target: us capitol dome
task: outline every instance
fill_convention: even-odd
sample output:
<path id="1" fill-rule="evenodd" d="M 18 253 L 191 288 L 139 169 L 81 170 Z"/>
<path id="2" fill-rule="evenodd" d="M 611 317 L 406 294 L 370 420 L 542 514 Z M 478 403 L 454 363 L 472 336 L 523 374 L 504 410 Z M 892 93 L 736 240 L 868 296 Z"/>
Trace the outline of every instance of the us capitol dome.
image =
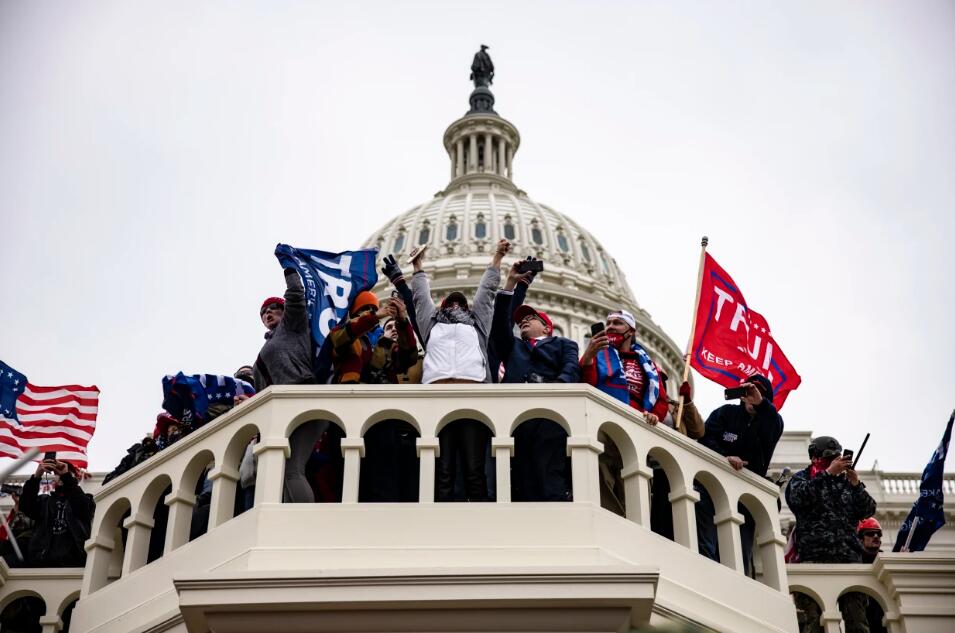
<path id="1" fill-rule="evenodd" d="M 401 214 L 373 233 L 363 244 L 364 248 L 378 247 L 381 257 L 393 252 L 407 274 L 411 273 L 406 254 L 416 245 L 429 245 L 423 268 L 430 277 L 436 301 L 455 289 L 472 298 L 498 239 L 505 238 L 513 244 L 505 263 L 531 255 L 543 260 L 545 268 L 529 289 L 527 303 L 549 314 L 555 326 L 555 334 L 572 338 L 583 348 L 589 338 L 591 323 L 604 320 L 609 311 L 623 308 L 635 314 L 639 340 L 675 382 L 683 371 L 682 351 L 638 304 L 624 274 L 608 251 L 573 218 L 532 199 L 513 182 L 513 161 L 522 140 L 516 126 L 494 112 L 494 97 L 487 85 L 477 85 L 470 97 L 471 110 L 448 126 L 442 142 L 450 163 L 450 180 L 445 188 L 430 199 Z M 390 282 L 383 276 L 373 290 L 382 299 L 391 292 Z"/>

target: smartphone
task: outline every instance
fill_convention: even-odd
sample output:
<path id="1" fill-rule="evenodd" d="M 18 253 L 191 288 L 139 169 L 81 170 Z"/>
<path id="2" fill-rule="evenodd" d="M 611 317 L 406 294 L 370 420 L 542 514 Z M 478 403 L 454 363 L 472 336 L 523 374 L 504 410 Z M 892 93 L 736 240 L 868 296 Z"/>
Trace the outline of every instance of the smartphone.
<path id="1" fill-rule="evenodd" d="M 392 290 L 391 294 L 391 298 L 393 299 L 397 299 L 401 300 L 401 294 L 396 290 Z"/>
<path id="2" fill-rule="evenodd" d="M 522 260 L 518 262 L 517 269 L 519 273 L 535 272 L 535 273 L 543 271 L 544 268 L 542 260 Z"/>
<path id="3" fill-rule="evenodd" d="M 417 246 L 408 254 L 407 263 L 411 264 L 416 259 L 428 249 L 428 244 Z"/>
<path id="4" fill-rule="evenodd" d="M 590 329 L 592 338 L 604 332 L 605 328 L 605 324 L 602 322 L 598 322 L 593 324 L 592 324 Z"/>
<path id="5" fill-rule="evenodd" d="M 747 394 L 748 389 L 745 385 L 740 387 L 728 388 L 724 390 L 724 396 L 725 400 L 730 400 L 737 399 L 741 398 Z"/>
<path id="6" fill-rule="evenodd" d="M 43 461 L 55 461 L 56 459 L 56 452 L 54 451 L 50 451 L 45 453 L 43 457 Z"/>
<path id="7" fill-rule="evenodd" d="M 844 449 L 842 457 L 845 458 L 851 459 L 854 455 L 854 451 L 850 449 Z"/>

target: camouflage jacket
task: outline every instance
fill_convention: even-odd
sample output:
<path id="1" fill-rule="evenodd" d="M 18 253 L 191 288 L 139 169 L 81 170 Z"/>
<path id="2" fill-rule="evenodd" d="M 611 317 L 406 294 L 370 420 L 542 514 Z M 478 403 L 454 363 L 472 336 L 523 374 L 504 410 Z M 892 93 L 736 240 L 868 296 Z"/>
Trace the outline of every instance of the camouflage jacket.
<path id="1" fill-rule="evenodd" d="M 876 502 L 866 491 L 863 482 L 853 487 L 844 476 L 833 476 L 824 471 L 811 479 L 807 468 L 793 475 L 786 490 L 786 500 L 796 519 L 795 535 L 796 547 L 801 562 L 824 563 L 858 563 L 862 561 L 863 548 L 856 533 L 857 523 L 874 514 L 876 510 Z"/>

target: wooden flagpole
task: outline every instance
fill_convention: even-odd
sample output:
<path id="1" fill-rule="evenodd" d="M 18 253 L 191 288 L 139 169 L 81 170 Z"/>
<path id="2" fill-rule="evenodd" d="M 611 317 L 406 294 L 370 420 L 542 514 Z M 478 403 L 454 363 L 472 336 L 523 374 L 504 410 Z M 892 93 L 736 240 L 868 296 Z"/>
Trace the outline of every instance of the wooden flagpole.
<path id="1" fill-rule="evenodd" d="M 695 299 L 691 324 L 691 329 L 684 359 L 685 364 L 682 379 L 680 385 L 688 380 L 690 368 L 690 361 L 695 332 L 704 269 L 706 248 L 708 244 L 708 236 L 703 236 L 701 240 L 701 251 L 699 261 L 698 274 Z M 684 407 L 684 396 L 680 393 L 677 414 L 674 425 L 675 429 L 679 432 L 681 431 L 682 418 Z"/>

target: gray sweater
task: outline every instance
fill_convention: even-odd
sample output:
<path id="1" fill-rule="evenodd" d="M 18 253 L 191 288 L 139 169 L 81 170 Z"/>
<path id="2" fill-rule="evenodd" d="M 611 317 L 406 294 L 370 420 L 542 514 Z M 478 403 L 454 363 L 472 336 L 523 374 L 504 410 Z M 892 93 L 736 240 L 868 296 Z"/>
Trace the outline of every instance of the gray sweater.
<path id="1" fill-rule="evenodd" d="M 494 300 L 500 281 L 500 269 L 490 265 L 484 272 L 470 308 L 475 320 L 475 326 L 487 370 L 485 382 L 490 383 L 492 369 L 489 365 L 487 355 L 488 341 L 494 309 Z M 426 348 L 432 327 L 436 323 L 438 310 L 431 297 L 430 284 L 426 274 L 422 271 L 413 274 L 411 286 L 413 295 L 416 320 L 423 344 Z M 496 372 L 498 368 L 492 368 Z"/>
<path id="2" fill-rule="evenodd" d="M 266 333 L 266 340 L 254 364 L 254 376 L 258 392 L 273 384 L 309 384 L 315 382 L 312 366 L 312 346 L 304 287 L 298 273 L 293 269 L 285 269 L 285 276 L 287 287 L 285 294 L 286 303 L 282 320 L 275 329 Z"/>

